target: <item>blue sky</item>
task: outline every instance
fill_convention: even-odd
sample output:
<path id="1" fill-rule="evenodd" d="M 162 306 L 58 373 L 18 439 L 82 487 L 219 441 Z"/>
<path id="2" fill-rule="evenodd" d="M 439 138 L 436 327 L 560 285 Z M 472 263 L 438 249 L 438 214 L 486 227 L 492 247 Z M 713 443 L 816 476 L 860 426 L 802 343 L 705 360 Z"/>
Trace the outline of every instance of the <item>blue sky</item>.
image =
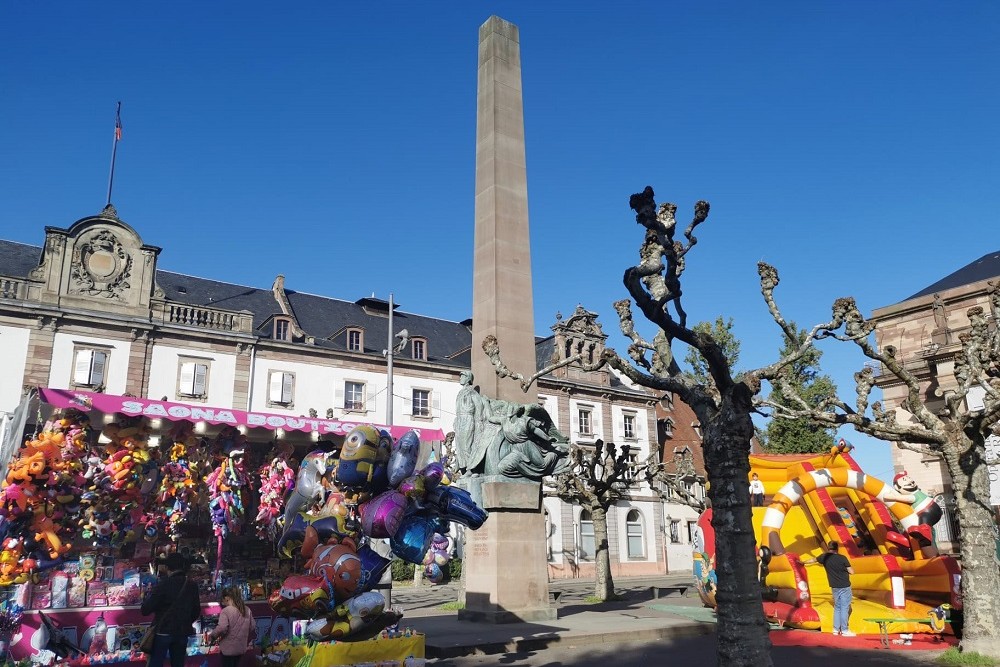
<path id="1" fill-rule="evenodd" d="M 471 316 L 477 28 L 493 13 L 518 24 L 521 33 L 536 331 L 546 334 L 558 310 L 567 315 L 579 303 L 599 313 L 607 333 L 616 334 L 612 302 L 625 294 L 620 275 L 635 259 L 642 236 L 628 207 L 628 195 L 652 184 L 659 199 L 677 202 L 685 220 L 697 198 L 713 204 L 685 273 L 686 307 L 693 321 L 732 316 L 743 344 L 743 368 L 771 362 L 781 342 L 759 296 L 755 262 L 766 259 L 782 272 L 778 295 L 786 316 L 805 326 L 826 319 L 834 298 L 853 294 L 864 312 L 896 302 L 997 247 L 1000 47 L 1000 5 L 994 2 L 571 2 L 356 3 L 336 2 L 5 3 L 0 12 L 0 197 L 0 238 L 41 244 L 44 225 L 65 226 L 104 207 L 116 100 L 122 100 L 123 139 L 119 146 L 113 204 L 148 243 L 164 247 L 160 268 L 264 288 L 281 272 L 291 289 L 349 299 L 393 293 L 404 310 L 458 320 Z M 826 347 L 824 366 L 849 397 L 851 375 L 863 361 L 848 348 Z M 870 472 L 891 478 L 887 446 L 847 433 Z"/>

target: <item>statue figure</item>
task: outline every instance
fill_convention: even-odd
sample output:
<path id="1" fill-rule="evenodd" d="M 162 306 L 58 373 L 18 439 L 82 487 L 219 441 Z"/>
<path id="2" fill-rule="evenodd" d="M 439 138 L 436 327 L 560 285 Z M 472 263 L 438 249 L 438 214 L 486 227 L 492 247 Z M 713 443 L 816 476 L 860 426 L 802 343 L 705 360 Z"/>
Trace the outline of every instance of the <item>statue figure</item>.
<path id="1" fill-rule="evenodd" d="M 469 369 L 461 373 L 459 382 L 462 386 L 456 399 L 456 417 L 454 427 L 455 437 L 454 441 L 456 464 L 457 471 L 463 473 L 470 468 L 469 461 L 477 435 L 477 424 L 482 421 L 486 400 L 473 385 L 474 375 Z"/>
<path id="2" fill-rule="evenodd" d="M 507 404 L 505 414 L 490 414 L 487 419 L 500 427 L 487 454 L 486 474 L 503 475 L 509 477 L 522 477 L 539 482 L 544 476 L 559 474 L 570 465 L 568 440 L 556 430 L 545 410 L 538 404 L 527 405 Z"/>
<path id="3" fill-rule="evenodd" d="M 543 476 L 557 474 L 569 466 L 568 440 L 555 428 L 550 416 L 539 404 L 525 405 L 482 396 L 473 385 L 473 373 L 465 370 L 460 377 L 462 387 L 456 399 L 455 444 L 456 465 L 460 472 L 473 475 L 502 476 L 540 481 Z"/>

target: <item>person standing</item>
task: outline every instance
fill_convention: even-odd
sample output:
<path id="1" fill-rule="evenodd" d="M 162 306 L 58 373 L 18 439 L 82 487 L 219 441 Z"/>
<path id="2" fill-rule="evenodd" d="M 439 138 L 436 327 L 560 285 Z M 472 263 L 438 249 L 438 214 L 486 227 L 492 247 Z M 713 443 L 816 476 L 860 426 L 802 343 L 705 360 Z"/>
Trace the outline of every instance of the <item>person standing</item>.
<path id="1" fill-rule="evenodd" d="M 140 609 L 143 615 L 154 614 L 154 623 L 156 632 L 152 651 L 147 660 L 147 667 L 162 667 L 169 653 L 171 667 L 183 667 L 186 659 L 188 639 L 194 632 L 193 624 L 200 616 L 200 602 L 197 584 L 188 578 L 189 563 L 183 555 L 172 552 L 163 562 L 167 570 L 167 576 L 157 583 L 143 602 Z"/>
<path id="2" fill-rule="evenodd" d="M 762 507 L 764 504 L 765 489 L 763 483 L 760 481 L 757 473 L 753 473 L 751 477 L 751 481 L 749 485 L 749 491 L 751 496 L 752 506 L 757 507 Z"/>
<path id="3" fill-rule="evenodd" d="M 254 621 L 252 613 L 243 600 L 242 594 L 237 587 L 230 587 L 223 590 L 221 603 L 223 607 L 219 617 L 218 625 L 209 635 L 211 639 L 219 640 L 219 647 L 222 658 L 222 667 L 237 667 L 241 659 L 246 652 L 249 644 Z"/>
<path id="4" fill-rule="evenodd" d="M 832 591 L 834 605 L 833 634 L 848 637 L 856 636 L 849 628 L 849 618 L 852 599 L 852 593 L 850 577 L 854 572 L 848 559 L 843 555 L 839 553 L 839 543 L 831 540 L 827 545 L 827 552 L 814 559 L 803 559 L 804 564 L 818 563 L 823 565 Z"/>

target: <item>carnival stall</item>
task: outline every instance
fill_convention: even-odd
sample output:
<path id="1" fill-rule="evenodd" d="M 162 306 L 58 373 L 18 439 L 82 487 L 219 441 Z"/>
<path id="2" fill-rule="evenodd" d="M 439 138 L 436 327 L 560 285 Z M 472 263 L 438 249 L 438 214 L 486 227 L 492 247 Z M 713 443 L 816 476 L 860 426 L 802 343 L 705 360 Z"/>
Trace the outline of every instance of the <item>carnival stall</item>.
<path id="1" fill-rule="evenodd" d="M 151 619 L 139 613 L 141 598 L 157 581 L 157 562 L 170 552 L 186 555 L 203 599 L 203 612 L 187 651 L 212 666 L 218 650 L 201 639 L 217 620 L 219 589 L 239 586 L 255 616 L 257 647 L 264 646 L 267 664 L 279 665 L 301 657 L 322 655 L 323 664 L 346 664 L 378 658 L 383 664 L 411 664 L 423 657 L 422 638 L 399 628 L 400 612 L 388 608 L 376 586 L 394 556 L 429 568 L 444 550 L 451 521 L 476 530 L 487 516 L 463 490 L 450 485 L 442 462 L 428 458 L 426 443 L 443 439 L 440 430 L 383 427 L 325 419 L 248 412 L 70 390 L 40 389 L 35 429 L 6 464 L 0 500 L 0 646 L 5 658 L 48 664 L 86 665 L 144 661 L 138 645 Z"/>

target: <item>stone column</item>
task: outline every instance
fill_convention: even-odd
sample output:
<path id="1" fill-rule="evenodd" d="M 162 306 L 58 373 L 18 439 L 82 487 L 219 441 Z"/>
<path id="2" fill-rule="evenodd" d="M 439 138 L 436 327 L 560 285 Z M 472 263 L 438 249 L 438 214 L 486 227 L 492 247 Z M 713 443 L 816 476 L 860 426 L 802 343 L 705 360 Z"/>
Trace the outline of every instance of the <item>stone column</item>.
<path id="1" fill-rule="evenodd" d="M 483 481 L 482 491 L 485 507 L 490 513 L 489 520 L 477 531 L 467 531 L 463 568 L 465 576 L 465 608 L 459 611 L 459 620 L 495 623 L 549 621 L 557 618 L 557 609 L 549 604 L 544 514 L 541 510 L 541 484 L 534 482 Z"/>
<path id="2" fill-rule="evenodd" d="M 490 334 L 497 337 L 505 363 L 513 370 L 528 376 L 536 371 L 524 131 L 518 27 L 494 15 L 479 28 L 479 51 L 475 207 L 474 272 L 472 339 L 472 370 L 483 395 L 522 403 L 526 396 L 512 379 L 499 379 L 481 347 L 483 339 Z"/>
<path id="3" fill-rule="evenodd" d="M 23 386 L 47 387 L 50 383 L 51 362 L 57 323 L 55 317 L 45 316 L 40 316 L 37 321 L 37 325 L 30 333 L 23 382 Z M 65 378 L 68 383 L 70 378 Z"/>

